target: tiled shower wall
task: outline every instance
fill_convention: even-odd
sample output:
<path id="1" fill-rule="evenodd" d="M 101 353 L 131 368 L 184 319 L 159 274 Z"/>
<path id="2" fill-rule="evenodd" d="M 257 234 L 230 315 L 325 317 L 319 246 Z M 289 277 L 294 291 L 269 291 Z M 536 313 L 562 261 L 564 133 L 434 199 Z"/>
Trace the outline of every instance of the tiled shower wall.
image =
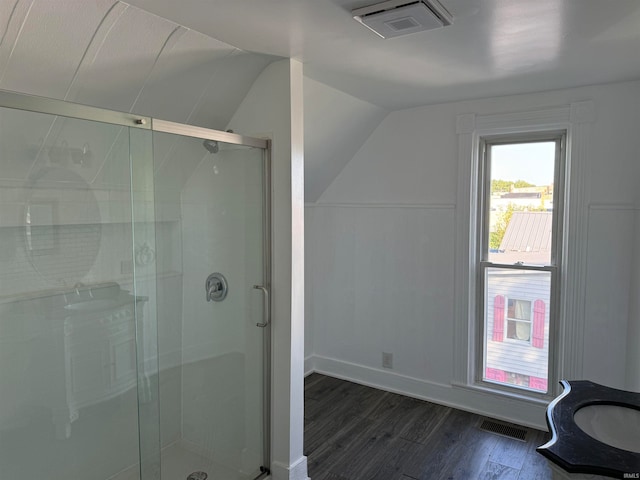
<path id="1" fill-rule="evenodd" d="M 26 188 L 0 188 L 2 200 L 0 205 L 0 298 L 16 298 L 28 292 L 30 296 L 37 296 L 37 292 L 58 291 L 70 291 L 79 283 L 87 285 L 113 281 L 123 284 L 132 284 L 135 259 L 134 247 L 138 252 L 147 246 L 148 257 L 135 265 L 137 275 L 142 276 L 155 274 L 151 265 L 155 259 L 155 239 L 156 233 L 165 239 L 162 259 L 158 259 L 159 274 L 181 271 L 180 258 L 173 250 L 179 247 L 179 224 L 177 220 L 154 223 L 150 221 L 136 223 L 135 247 L 133 243 L 131 219 L 131 195 L 129 191 L 96 189 L 92 190 L 52 189 L 30 191 Z M 26 221 L 27 200 L 36 197 L 39 205 L 50 204 L 53 216 L 29 228 Z M 147 217 L 154 210 L 145 205 L 140 210 L 146 210 Z"/>
<path id="2" fill-rule="evenodd" d="M 32 235 L 40 235 L 48 237 L 39 245 L 50 247 L 29 251 L 25 227 L 0 227 L 0 269 L 3 273 L 0 279 L 0 290 L 3 296 L 14 296 L 26 292 L 72 289 L 78 283 L 92 284 L 107 281 L 122 280 L 125 276 L 131 277 L 132 259 L 131 224 L 112 224 L 62 225 L 32 228 Z"/>

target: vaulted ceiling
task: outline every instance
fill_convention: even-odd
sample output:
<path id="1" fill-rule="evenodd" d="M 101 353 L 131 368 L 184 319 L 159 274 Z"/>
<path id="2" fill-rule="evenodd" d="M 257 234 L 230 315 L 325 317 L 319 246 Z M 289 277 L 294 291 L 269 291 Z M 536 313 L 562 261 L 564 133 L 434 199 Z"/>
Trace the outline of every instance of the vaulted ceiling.
<path id="1" fill-rule="evenodd" d="M 275 57 L 247 52 L 124 3 L 111 0 L 64 0 L 60 1 L 38 0 L 15 0 L 0 3 L 0 88 L 128 112 L 160 117 L 176 121 L 223 129 L 259 73 Z"/>

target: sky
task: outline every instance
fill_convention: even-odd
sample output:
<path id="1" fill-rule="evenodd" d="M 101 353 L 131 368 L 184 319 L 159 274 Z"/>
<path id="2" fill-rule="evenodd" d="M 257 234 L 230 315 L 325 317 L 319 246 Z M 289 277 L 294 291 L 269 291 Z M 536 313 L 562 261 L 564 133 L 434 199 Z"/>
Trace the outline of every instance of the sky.
<path id="1" fill-rule="evenodd" d="M 548 185 L 553 183 L 554 174 L 555 142 L 541 142 L 537 143 L 503 145 L 493 145 L 491 152 L 491 178 L 505 180 L 524 180 L 537 186 Z"/>

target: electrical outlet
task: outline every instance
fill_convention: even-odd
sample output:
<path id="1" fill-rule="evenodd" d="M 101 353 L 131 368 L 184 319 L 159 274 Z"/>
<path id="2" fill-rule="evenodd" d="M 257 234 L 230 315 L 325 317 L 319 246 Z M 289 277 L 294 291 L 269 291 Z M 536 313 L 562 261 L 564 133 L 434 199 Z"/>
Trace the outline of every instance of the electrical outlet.
<path id="1" fill-rule="evenodd" d="M 393 369 L 393 354 L 388 352 L 382 352 L 382 364 L 383 368 Z"/>

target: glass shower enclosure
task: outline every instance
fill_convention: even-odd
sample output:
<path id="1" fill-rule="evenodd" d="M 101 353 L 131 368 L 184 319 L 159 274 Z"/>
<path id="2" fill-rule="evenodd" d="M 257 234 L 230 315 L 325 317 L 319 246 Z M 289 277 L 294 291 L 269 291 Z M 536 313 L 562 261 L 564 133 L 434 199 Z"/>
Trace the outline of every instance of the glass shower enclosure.
<path id="1" fill-rule="evenodd" d="M 135 480 L 184 479 L 249 480 L 268 474 L 269 298 L 270 283 L 269 144 L 264 140 L 7 92 L 0 92 L 0 479 L 31 477 L 52 480 Z"/>

